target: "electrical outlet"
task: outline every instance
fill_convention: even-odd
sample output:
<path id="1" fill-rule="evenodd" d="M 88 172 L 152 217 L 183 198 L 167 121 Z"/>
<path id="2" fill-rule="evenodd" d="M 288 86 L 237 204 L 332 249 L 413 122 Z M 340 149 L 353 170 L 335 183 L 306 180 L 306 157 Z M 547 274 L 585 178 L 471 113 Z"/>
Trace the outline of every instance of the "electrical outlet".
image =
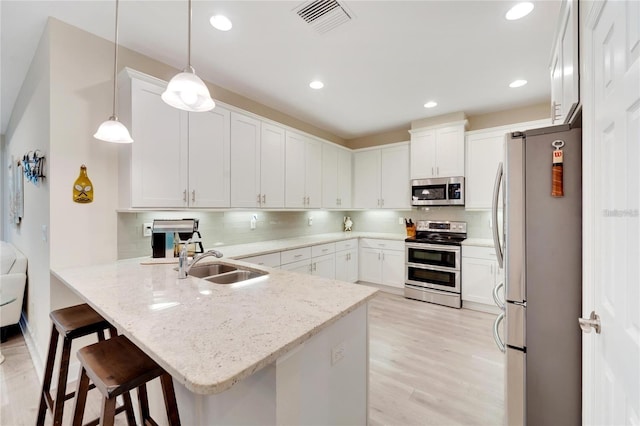
<path id="1" fill-rule="evenodd" d="M 253 214 L 250 221 L 250 228 L 251 230 L 255 230 L 256 228 L 257 218 L 257 214 Z"/>
<path id="2" fill-rule="evenodd" d="M 48 225 L 43 224 L 42 226 L 41 224 L 41 238 L 43 242 L 47 242 L 48 240 Z"/>
<path id="3" fill-rule="evenodd" d="M 344 342 L 342 342 L 332 348 L 331 357 L 331 365 L 334 365 L 341 361 L 344 358 L 345 352 Z"/>
<path id="4" fill-rule="evenodd" d="M 309 217 L 308 218 L 308 226 L 312 226 L 313 224 L 313 217 L 311 216 Z"/>
<path id="5" fill-rule="evenodd" d="M 143 228 L 142 226 L 143 232 L 142 231 L 143 237 L 148 237 L 152 235 L 152 223 L 143 223 Z"/>
<path id="6" fill-rule="evenodd" d="M 398 224 L 401 225 L 405 224 L 404 219 L 403 217 L 399 217 L 398 220 Z"/>

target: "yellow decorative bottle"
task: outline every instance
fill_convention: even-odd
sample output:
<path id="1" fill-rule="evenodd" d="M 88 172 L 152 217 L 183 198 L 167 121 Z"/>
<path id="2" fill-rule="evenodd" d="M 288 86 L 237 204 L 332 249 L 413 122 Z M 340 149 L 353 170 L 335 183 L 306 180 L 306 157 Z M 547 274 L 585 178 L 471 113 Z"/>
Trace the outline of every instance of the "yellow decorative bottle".
<path id="1" fill-rule="evenodd" d="M 79 203 L 91 203 L 93 200 L 93 185 L 87 174 L 87 169 L 85 165 L 81 165 L 80 169 L 80 173 L 77 179 L 75 180 L 73 188 L 73 201 Z"/>

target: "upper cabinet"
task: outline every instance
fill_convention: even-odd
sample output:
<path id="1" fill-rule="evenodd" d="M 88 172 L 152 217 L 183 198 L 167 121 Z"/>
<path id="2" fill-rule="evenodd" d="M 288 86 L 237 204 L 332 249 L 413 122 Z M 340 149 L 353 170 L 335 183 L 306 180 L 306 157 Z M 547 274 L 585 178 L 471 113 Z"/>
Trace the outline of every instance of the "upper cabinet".
<path id="1" fill-rule="evenodd" d="M 122 147 L 119 153 L 119 203 L 121 208 L 229 207 L 229 111 L 219 108 L 207 113 L 187 113 L 164 104 L 160 97 L 167 83 L 128 69 L 121 75 L 120 94 L 120 118 L 129 128 L 135 143 Z"/>
<path id="2" fill-rule="evenodd" d="M 466 120 L 460 122 L 452 123 L 442 126 L 415 130 L 411 131 L 410 158 L 410 171 L 411 179 L 420 179 L 438 177 L 464 176 L 465 172 L 464 151 L 465 130 Z"/>
<path id="3" fill-rule="evenodd" d="M 285 148 L 285 132 L 283 128 L 237 112 L 231 112 L 231 206 L 253 208 L 257 207 L 270 208 L 284 208 L 284 196 L 285 178 L 284 174 Z"/>
<path id="4" fill-rule="evenodd" d="M 494 185 L 499 163 L 504 161 L 504 148 L 506 137 L 510 132 L 521 131 L 548 126 L 551 122 L 546 119 L 472 131 L 466 133 L 466 149 L 465 210 L 491 210 Z"/>
<path id="5" fill-rule="evenodd" d="M 322 142 L 292 131 L 286 131 L 285 148 L 285 208 L 321 208 L 322 168 Z"/>
<path id="6" fill-rule="evenodd" d="M 353 208 L 379 208 L 410 209 L 409 148 L 409 144 L 405 142 L 384 148 L 363 149 L 354 153 L 354 183 Z"/>
<path id="7" fill-rule="evenodd" d="M 564 0 L 562 7 L 559 24 L 555 39 L 550 67 L 551 89 L 551 111 L 552 123 L 563 123 L 572 116 L 580 100 L 579 94 L 578 29 L 578 0 Z"/>
<path id="8" fill-rule="evenodd" d="M 322 208 L 351 208 L 352 162 L 352 154 L 350 150 L 340 148 L 332 144 L 326 143 L 322 145 Z"/>

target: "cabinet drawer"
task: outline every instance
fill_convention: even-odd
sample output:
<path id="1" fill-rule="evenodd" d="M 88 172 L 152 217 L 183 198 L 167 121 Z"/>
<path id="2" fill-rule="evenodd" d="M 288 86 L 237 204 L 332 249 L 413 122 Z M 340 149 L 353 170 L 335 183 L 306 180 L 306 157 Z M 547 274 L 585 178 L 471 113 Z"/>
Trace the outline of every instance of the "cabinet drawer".
<path id="1" fill-rule="evenodd" d="M 273 253 L 242 258 L 238 259 L 253 264 L 266 266 L 271 267 L 279 267 L 281 262 L 280 255 L 279 251 L 278 253 Z"/>
<path id="2" fill-rule="evenodd" d="M 404 251 L 405 247 L 404 241 L 387 240 L 375 239 L 371 239 L 363 238 L 360 243 L 362 248 L 371 248 L 378 249 L 391 250 Z"/>
<path id="3" fill-rule="evenodd" d="M 496 256 L 495 249 L 490 247 L 470 246 L 462 246 L 462 257 L 467 257 L 484 259 L 491 260 L 496 260 Z"/>
<path id="4" fill-rule="evenodd" d="M 297 272 L 307 274 L 311 274 L 312 265 L 310 259 L 305 259 L 307 260 L 302 260 L 282 265 L 280 269 L 288 271 Z"/>
<path id="5" fill-rule="evenodd" d="M 349 240 L 336 242 L 335 245 L 335 250 L 338 251 L 348 250 L 350 249 L 357 248 L 358 244 L 358 240 L 356 239 L 351 239 Z"/>
<path id="6" fill-rule="evenodd" d="M 311 255 L 311 247 L 304 247 L 302 248 L 284 251 L 281 252 L 281 263 L 282 265 L 303 260 L 310 259 Z"/>
<path id="7" fill-rule="evenodd" d="M 335 243 L 329 243 L 320 245 L 312 246 L 311 249 L 311 255 L 312 257 L 316 257 L 331 254 L 335 252 Z"/>

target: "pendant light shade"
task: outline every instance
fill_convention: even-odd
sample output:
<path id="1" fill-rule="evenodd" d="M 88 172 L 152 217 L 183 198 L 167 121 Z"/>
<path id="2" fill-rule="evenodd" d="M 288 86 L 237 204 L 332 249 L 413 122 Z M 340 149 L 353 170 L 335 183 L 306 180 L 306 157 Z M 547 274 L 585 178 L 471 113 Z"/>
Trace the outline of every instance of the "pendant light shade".
<path id="1" fill-rule="evenodd" d="M 195 73 L 195 71 L 191 65 L 191 32 L 192 10 L 191 0 L 188 0 L 188 54 L 187 67 L 180 73 L 176 75 L 171 79 L 161 97 L 164 102 L 173 107 L 183 110 L 193 112 L 202 112 L 211 110 L 215 107 L 215 103 L 211 97 L 208 89 L 205 84 Z"/>
<path id="2" fill-rule="evenodd" d="M 114 50 L 113 88 L 113 92 L 112 115 L 100 125 L 94 136 L 96 139 L 108 142 L 117 143 L 132 143 L 133 141 L 126 126 L 119 122 L 116 113 L 117 79 L 118 45 L 118 12 L 119 0 L 116 0 L 115 15 L 115 27 Z"/>
<path id="3" fill-rule="evenodd" d="M 164 102 L 173 107 L 187 111 L 198 112 L 209 111 L 215 107 L 215 103 L 211 97 L 207 87 L 204 83 L 195 73 L 191 67 L 188 69 L 176 75 L 171 79 L 161 97 Z"/>
<path id="4" fill-rule="evenodd" d="M 111 116 L 108 120 L 104 121 L 99 127 L 97 131 L 94 135 L 95 138 L 103 141 L 115 143 L 132 143 L 133 141 L 126 126 L 121 123 L 115 116 Z"/>

